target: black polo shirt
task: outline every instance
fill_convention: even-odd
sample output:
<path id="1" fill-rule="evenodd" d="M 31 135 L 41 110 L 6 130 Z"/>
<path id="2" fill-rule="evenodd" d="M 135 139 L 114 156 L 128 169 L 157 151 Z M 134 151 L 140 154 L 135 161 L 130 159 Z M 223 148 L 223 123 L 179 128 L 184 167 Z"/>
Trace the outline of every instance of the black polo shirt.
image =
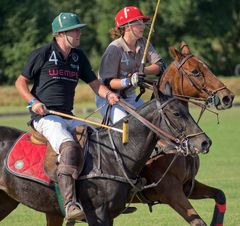
<path id="1" fill-rule="evenodd" d="M 83 52 L 79 49 L 72 49 L 67 59 L 65 60 L 58 47 L 54 39 L 52 42 L 46 45 L 41 48 L 37 49 L 32 52 L 26 65 L 22 73 L 26 78 L 33 81 L 33 87 L 31 93 L 40 101 L 45 104 L 47 108 L 53 110 L 60 111 L 64 113 L 71 113 L 73 106 L 75 91 L 79 78 L 80 79 L 87 83 L 94 81 L 96 77 L 87 58 Z"/>

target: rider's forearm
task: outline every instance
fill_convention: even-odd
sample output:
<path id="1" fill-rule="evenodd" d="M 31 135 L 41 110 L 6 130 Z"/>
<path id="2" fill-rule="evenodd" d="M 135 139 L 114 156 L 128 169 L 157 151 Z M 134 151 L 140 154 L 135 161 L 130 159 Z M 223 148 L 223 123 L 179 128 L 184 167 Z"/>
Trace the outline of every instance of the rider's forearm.
<path id="1" fill-rule="evenodd" d="M 147 75 L 157 75 L 160 71 L 160 66 L 156 64 L 154 64 L 144 67 L 144 74 Z"/>
<path id="2" fill-rule="evenodd" d="M 31 93 L 28 86 L 28 81 L 24 76 L 20 75 L 17 80 L 16 79 L 15 85 L 19 93 L 24 99 L 27 102 L 25 103 L 29 103 L 34 97 Z"/>
<path id="3" fill-rule="evenodd" d="M 94 81 L 90 83 L 89 84 L 92 89 L 95 93 L 101 97 L 106 98 L 107 93 L 111 92 L 110 91 L 107 87 L 103 85 L 97 80 Z"/>

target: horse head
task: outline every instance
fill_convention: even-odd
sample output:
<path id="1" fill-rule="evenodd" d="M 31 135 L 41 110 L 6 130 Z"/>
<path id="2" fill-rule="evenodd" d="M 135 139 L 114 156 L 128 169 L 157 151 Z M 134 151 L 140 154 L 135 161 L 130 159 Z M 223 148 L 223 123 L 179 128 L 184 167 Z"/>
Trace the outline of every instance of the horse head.
<path id="1" fill-rule="evenodd" d="M 234 94 L 218 79 L 204 62 L 197 57 L 191 54 L 190 48 L 188 46 L 185 42 L 182 42 L 180 46 L 181 51 L 178 51 L 176 48 L 172 47 L 169 48 L 171 54 L 173 58 L 173 61 L 168 67 L 162 76 L 160 83 L 160 90 L 165 90 L 165 85 L 168 81 L 172 86 L 174 95 L 179 95 L 189 97 L 199 98 L 205 100 L 209 104 L 213 105 L 219 110 L 231 108 L 234 97 Z"/>
<path id="2" fill-rule="evenodd" d="M 171 97 L 168 101 L 165 100 L 163 105 L 161 103 L 162 109 L 160 112 L 162 119 L 163 123 L 162 128 L 164 128 L 171 132 L 180 142 L 174 147 L 181 153 L 185 155 L 191 154 L 193 155 L 201 153 L 208 153 L 210 147 L 212 143 L 210 139 L 201 129 L 194 120 L 189 112 L 188 108 L 186 105 L 185 101 L 180 100 L 176 97 L 172 96 L 172 89 L 171 84 L 167 83 L 164 91 L 164 95 L 159 92 L 160 102 L 162 102 L 161 99 L 166 99 L 166 95 Z"/>

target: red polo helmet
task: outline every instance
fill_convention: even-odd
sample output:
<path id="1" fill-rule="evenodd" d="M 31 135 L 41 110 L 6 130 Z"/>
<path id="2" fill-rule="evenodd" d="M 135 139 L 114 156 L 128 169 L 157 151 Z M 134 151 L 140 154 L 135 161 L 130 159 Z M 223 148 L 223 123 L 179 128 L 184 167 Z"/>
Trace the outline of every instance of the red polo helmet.
<path id="1" fill-rule="evenodd" d="M 127 6 L 119 11 L 116 15 L 115 19 L 115 23 L 116 29 L 117 29 L 123 25 L 130 22 L 141 19 L 144 21 L 142 22 L 146 22 L 150 20 L 150 17 L 146 16 L 144 16 L 140 9 L 134 6 Z"/>

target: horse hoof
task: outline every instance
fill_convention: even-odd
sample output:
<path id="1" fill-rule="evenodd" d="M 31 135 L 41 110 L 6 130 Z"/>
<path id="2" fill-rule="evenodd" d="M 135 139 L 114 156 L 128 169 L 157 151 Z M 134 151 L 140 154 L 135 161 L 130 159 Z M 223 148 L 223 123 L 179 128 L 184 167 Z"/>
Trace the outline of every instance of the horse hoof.
<path id="1" fill-rule="evenodd" d="M 127 209 L 126 207 L 122 213 L 123 214 L 129 214 L 134 212 L 138 209 L 135 207 L 127 207 Z"/>

